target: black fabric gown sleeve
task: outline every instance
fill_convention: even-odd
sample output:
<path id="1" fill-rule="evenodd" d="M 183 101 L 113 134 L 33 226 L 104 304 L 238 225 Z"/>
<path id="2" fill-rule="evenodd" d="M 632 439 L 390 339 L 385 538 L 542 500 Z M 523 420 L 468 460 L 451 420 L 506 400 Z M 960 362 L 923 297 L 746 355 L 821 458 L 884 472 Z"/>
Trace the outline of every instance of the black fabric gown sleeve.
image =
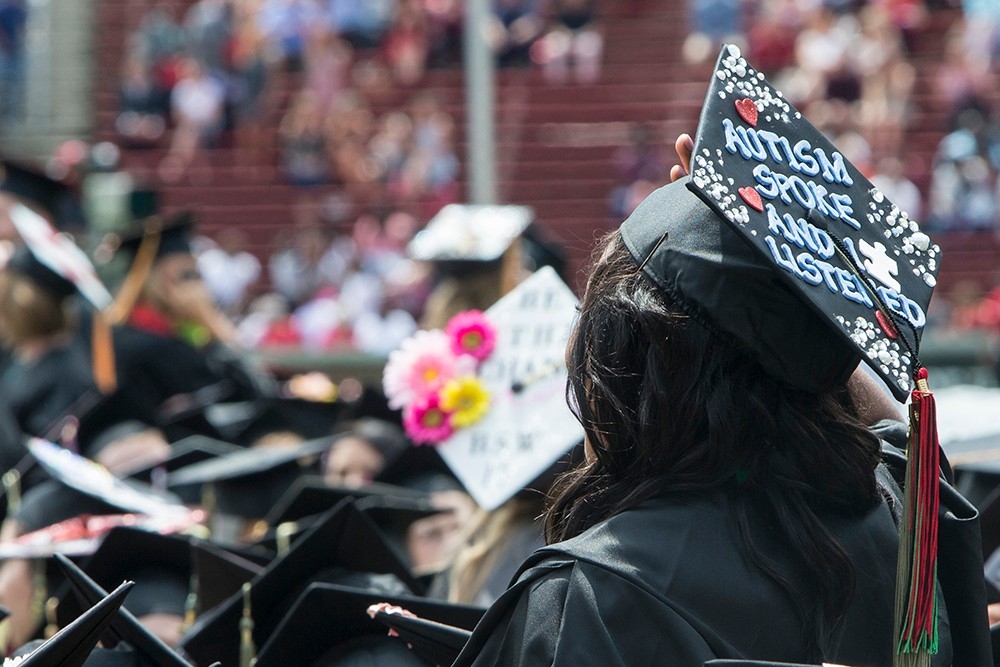
<path id="1" fill-rule="evenodd" d="M 645 591 L 610 571 L 580 560 L 540 564 L 528 572 L 488 611 L 456 661 L 453 667 L 482 667 L 500 665 L 570 667 L 658 667 L 664 665 L 699 665 L 716 656 L 706 641 L 682 615 Z"/>

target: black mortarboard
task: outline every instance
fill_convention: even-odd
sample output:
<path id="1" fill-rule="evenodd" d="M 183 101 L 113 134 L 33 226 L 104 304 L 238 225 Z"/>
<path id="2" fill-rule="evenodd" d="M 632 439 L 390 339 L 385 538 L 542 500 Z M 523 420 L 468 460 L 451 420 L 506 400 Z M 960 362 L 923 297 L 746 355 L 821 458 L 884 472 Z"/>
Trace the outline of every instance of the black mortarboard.
<path id="1" fill-rule="evenodd" d="M 199 613 L 205 613 L 241 590 L 242 586 L 264 571 L 264 566 L 243 557 L 218 545 L 202 540 L 191 540 L 192 563 L 197 589 L 197 607 Z"/>
<path id="2" fill-rule="evenodd" d="M 308 583 L 322 581 L 358 586 L 380 586 L 384 595 L 403 592 L 407 589 L 420 592 L 420 586 L 388 545 L 373 522 L 355 507 L 351 501 L 346 500 L 325 515 L 323 519 L 295 542 L 287 553 L 274 561 L 250 582 L 250 603 L 254 624 L 253 636 L 256 646 L 261 647 L 287 612 L 295 598 Z M 181 647 L 200 664 L 218 660 L 225 665 L 237 665 L 239 636 L 238 630 L 243 606 L 242 594 L 238 593 L 197 619 L 182 639 Z"/>
<path id="3" fill-rule="evenodd" d="M 310 475 L 301 477 L 294 482 L 265 516 L 265 521 L 273 526 L 290 521 L 296 521 L 308 516 L 324 513 L 345 498 L 361 499 L 368 498 L 379 500 L 386 498 L 400 498 L 413 503 L 427 502 L 428 494 L 403 487 L 390 484 L 376 482 L 362 487 L 350 487 L 326 484 L 321 476 Z"/>
<path id="4" fill-rule="evenodd" d="M 820 667 L 820 665 L 812 665 L 804 663 L 793 663 L 769 661 L 744 659 L 714 659 L 705 662 L 703 667 Z"/>
<path id="5" fill-rule="evenodd" d="M 17 663 L 26 667 L 78 667 L 83 665 L 129 593 L 133 586 L 131 582 L 124 582 L 87 611 Z"/>
<path id="6" fill-rule="evenodd" d="M 379 482 L 404 487 L 417 492 L 429 493 L 446 490 L 464 490 L 464 488 L 444 461 L 435 447 L 427 446 L 410 446 L 384 469 L 375 479 Z"/>
<path id="7" fill-rule="evenodd" d="M 9 160 L 3 160 L 0 184 L 0 191 L 10 193 L 25 202 L 33 204 L 46 212 L 51 218 L 52 223 L 60 229 L 79 228 L 85 226 L 83 211 L 77 192 L 65 183 L 50 177 L 41 170 L 26 164 Z"/>
<path id="8" fill-rule="evenodd" d="M 242 411 L 238 404 L 215 405 L 206 407 L 206 418 L 228 440 L 246 445 L 252 444 L 266 435 L 277 432 L 290 432 L 306 439 L 324 438 L 331 435 L 344 414 L 345 405 L 335 402 L 315 401 L 293 397 L 268 397 L 249 402 Z"/>
<path id="9" fill-rule="evenodd" d="M 156 478 L 162 475 L 166 475 L 208 460 L 232 454 L 245 450 L 237 445 L 209 437 L 198 435 L 192 435 L 172 443 L 170 449 L 170 453 L 167 459 L 155 465 L 137 470 L 131 473 L 130 477 L 157 485 Z"/>
<path id="10" fill-rule="evenodd" d="M 93 265 L 85 254 L 68 235 L 57 232 L 47 220 L 26 206 L 17 203 L 10 208 L 10 218 L 26 246 L 17 250 L 8 263 L 7 269 L 30 279 L 42 287 L 63 298 L 79 293 L 87 299 L 97 311 L 102 311 L 111 305 L 113 299 L 97 275 Z"/>
<path id="11" fill-rule="evenodd" d="M 143 626 L 132 613 L 125 608 L 117 609 L 103 638 L 106 646 L 119 646 L 126 645 L 132 647 L 140 658 L 138 667 L 190 667 L 190 663 Z M 97 598 L 104 594 L 104 589 L 95 582 L 74 563 L 69 559 L 61 555 L 56 555 L 56 560 L 79 598 L 88 602 Z"/>
<path id="12" fill-rule="evenodd" d="M 408 596 L 389 596 L 328 584 L 313 584 L 303 593 L 267 643 L 261 647 L 257 664 L 261 667 L 295 664 L 303 667 L 354 664 L 335 660 L 344 660 L 358 645 L 349 643 L 360 638 L 388 638 L 385 624 L 369 617 L 368 608 L 382 602 L 402 607 L 428 622 L 408 624 L 407 630 L 418 625 L 438 631 L 429 641 L 417 631 L 411 635 L 390 639 L 401 647 L 412 644 L 412 655 L 390 650 L 367 651 L 377 656 L 378 660 L 355 663 L 392 667 L 407 665 L 451 665 L 449 648 L 461 638 L 466 637 L 485 611 L 477 607 L 453 604 Z M 371 646 L 381 646 L 384 642 L 374 642 Z"/>
<path id="13" fill-rule="evenodd" d="M 197 463 L 168 474 L 167 483 L 169 488 L 178 490 L 195 485 L 212 485 L 217 503 L 217 509 L 223 513 L 253 519 L 262 518 L 295 480 L 309 470 L 315 471 L 315 460 L 328 447 L 329 441 L 324 438 L 295 444 L 266 446 L 247 448 Z"/>
<path id="14" fill-rule="evenodd" d="M 83 569 L 95 583 L 105 589 L 124 579 L 134 580 L 136 584 L 124 606 L 137 617 L 157 613 L 184 615 L 191 574 L 191 553 L 188 537 L 160 534 L 128 527 L 116 527 L 107 533 L 97 550 L 85 561 Z M 57 615 L 61 625 L 80 611 L 75 596 L 66 594 L 68 590 L 60 596 Z"/>
<path id="15" fill-rule="evenodd" d="M 691 313 L 750 351 L 770 375 L 792 386 L 816 393 L 845 381 L 859 357 L 864 359 L 902 402 L 913 386 L 919 342 L 940 262 L 940 251 L 910 218 L 885 198 L 839 151 L 748 64 L 735 46 L 724 46 L 703 106 L 691 164 L 691 177 L 661 188 L 648 197 L 620 228 L 625 243 L 646 274 Z"/>
<path id="16" fill-rule="evenodd" d="M 191 253 L 191 234 L 195 221 L 193 211 L 181 211 L 168 215 L 155 215 L 142 219 L 132 227 L 117 235 L 113 235 L 105 241 L 115 253 L 122 253 L 136 257 L 145 243 L 155 246 L 154 257 L 159 258 L 176 253 Z"/>

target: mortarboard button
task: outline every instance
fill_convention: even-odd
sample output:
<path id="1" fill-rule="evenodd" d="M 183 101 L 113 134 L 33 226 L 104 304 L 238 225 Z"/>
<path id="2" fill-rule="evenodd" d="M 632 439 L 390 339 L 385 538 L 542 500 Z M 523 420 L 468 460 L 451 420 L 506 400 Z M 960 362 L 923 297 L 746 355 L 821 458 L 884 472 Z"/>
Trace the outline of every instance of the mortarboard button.
<path id="1" fill-rule="evenodd" d="M 354 664 L 371 664 L 387 666 L 451 664 L 440 660 L 443 654 L 442 645 L 419 639 L 412 642 L 412 653 L 401 653 L 392 649 L 382 649 L 388 639 L 404 649 L 409 638 L 387 638 L 386 626 L 368 617 L 369 606 L 383 602 L 405 608 L 420 617 L 451 627 L 436 638 L 446 637 L 443 646 L 448 646 L 448 636 L 453 639 L 467 634 L 478 622 L 485 610 L 481 608 L 406 596 L 387 596 L 369 591 L 362 591 L 331 584 L 312 584 L 299 598 L 268 641 L 261 647 L 257 664 L 262 667 L 292 664 L 308 667 L 314 665 L 344 665 L 352 663 L 336 661 L 345 659 L 353 652 L 379 655 L 378 661 Z M 365 650 L 350 641 L 360 638 L 372 638 Z"/>
<path id="2" fill-rule="evenodd" d="M 374 523 L 346 499 L 325 515 L 322 520 L 298 539 L 286 554 L 278 558 L 250 582 L 250 604 L 254 625 L 253 636 L 255 645 L 261 647 L 287 612 L 295 598 L 308 583 L 318 580 L 349 581 L 353 584 L 380 586 L 385 594 L 388 590 L 421 592 L 421 588 L 381 535 Z M 183 650 L 201 664 L 219 659 L 224 665 L 237 664 L 239 653 L 239 626 L 244 597 L 237 593 L 223 603 L 198 618 L 181 640 Z M 381 575 L 381 579 L 373 578 L 372 574 Z"/>
<path id="3" fill-rule="evenodd" d="M 940 265 L 940 251 L 912 220 L 889 200 L 740 55 L 738 47 L 728 45 L 721 51 L 702 111 L 692 159 L 690 179 L 658 189 L 621 226 L 623 240 L 647 274 L 668 293 L 693 306 L 709 323 L 749 349 L 769 374 L 794 387 L 816 392 L 840 384 L 852 372 L 855 359 L 864 359 L 902 402 L 910 392 L 928 305 Z M 703 210 L 679 192 L 686 186 L 709 207 Z M 767 284 L 774 275 L 780 276 L 784 289 Z"/>

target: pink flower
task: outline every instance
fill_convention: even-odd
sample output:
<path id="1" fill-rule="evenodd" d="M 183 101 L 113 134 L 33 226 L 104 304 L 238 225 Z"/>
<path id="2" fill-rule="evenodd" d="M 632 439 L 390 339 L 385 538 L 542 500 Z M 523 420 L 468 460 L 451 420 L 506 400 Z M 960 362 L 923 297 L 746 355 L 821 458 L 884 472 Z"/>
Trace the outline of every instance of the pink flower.
<path id="1" fill-rule="evenodd" d="M 440 330 L 419 331 L 404 341 L 399 348 L 390 354 L 383 373 L 383 388 L 390 406 L 395 409 L 402 408 L 416 400 L 437 392 L 444 384 L 457 375 L 467 373 L 470 366 L 470 361 L 458 359 L 452 352 L 448 337 Z"/>
<path id="2" fill-rule="evenodd" d="M 445 331 L 451 342 L 451 350 L 458 355 L 468 355 L 480 362 L 488 358 L 494 350 L 496 343 L 497 333 L 495 328 L 480 310 L 470 310 L 455 315 L 447 324 Z"/>
<path id="3" fill-rule="evenodd" d="M 403 424 L 406 431 L 415 444 L 437 444 L 447 439 L 453 434 L 452 415 L 441 407 L 439 399 L 435 393 L 409 404 L 405 409 L 403 415 Z"/>

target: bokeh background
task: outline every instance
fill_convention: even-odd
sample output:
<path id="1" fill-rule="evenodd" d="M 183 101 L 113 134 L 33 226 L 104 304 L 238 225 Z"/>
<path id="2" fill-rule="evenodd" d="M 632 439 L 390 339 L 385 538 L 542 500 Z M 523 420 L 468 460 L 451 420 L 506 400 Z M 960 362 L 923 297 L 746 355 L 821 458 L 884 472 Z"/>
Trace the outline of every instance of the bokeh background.
<path id="1" fill-rule="evenodd" d="M 320 367 L 335 375 L 364 374 L 419 325 L 431 279 L 429 270 L 406 257 L 406 244 L 445 203 L 469 201 L 467 81 L 463 60 L 464 1 L 456 0 L 0 0 L 0 150 L 7 157 L 29 158 L 81 189 L 88 218 L 90 248 L 100 257 L 101 236 L 127 223 L 126 192 L 147 191 L 161 211 L 195 210 L 201 268 L 219 303 L 239 326 L 244 343 L 278 368 Z M 478 30 L 494 55 L 497 202 L 532 206 L 534 234 L 576 289 L 595 237 L 615 227 L 641 198 L 668 178 L 674 136 L 693 130 L 718 46 L 731 41 L 876 183 L 941 245 L 945 255 L 922 354 L 941 384 L 996 385 L 1000 302 L 1000 119 L 996 65 L 1000 47 L 1000 1 L 981 0 L 490 0 L 490 17 Z"/>

